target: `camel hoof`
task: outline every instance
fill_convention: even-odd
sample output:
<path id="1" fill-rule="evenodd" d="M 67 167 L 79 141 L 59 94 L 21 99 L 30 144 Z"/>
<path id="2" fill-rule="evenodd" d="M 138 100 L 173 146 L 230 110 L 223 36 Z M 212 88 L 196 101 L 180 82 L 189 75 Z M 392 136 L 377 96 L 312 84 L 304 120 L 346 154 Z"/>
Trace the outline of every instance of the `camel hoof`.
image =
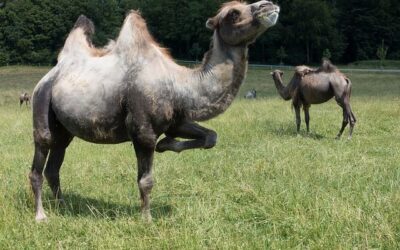
<path id="1" fill-rule="evenodd" d="M 150 211 L 143 211 L 142 214 L 142 221 L 146 223 L 152 223 L 152 217 Z"/>
<path id="2" fill-rule="evenodd" d="M 167 137 L 164 138 L 158 142 L 156 146 L 155 151 L 159 153 L 162 153 L 169 150 L 172 151 L 173 151 L 178 153 L 182 151 L 177 147 L 176 143 L 178 143 L 178 141 L 173 138 Z"/>
<path id="3" fill-rule="evenodd" d="M 57 199 L 56 201 L 56 205 L 59 207 L 66 207 L 67 206 L 65 200 L 61 198 L 62 199 Z"/>
<path id="4" fill-rule="evenodd" d="M 155 150 L 156 152 L 161 153 L 167 151 L 171 145 L 175 140 L 171 138 L 167 137 L 164 138 L 157 143 Z"/>
<path id="5" fill-rule="evenodd" d="M 38 213 L 35 217 L 36 222 L 40 223 L 43 222 L 47 222 L 48 220 L 47 216 L 43 213 Z"/>

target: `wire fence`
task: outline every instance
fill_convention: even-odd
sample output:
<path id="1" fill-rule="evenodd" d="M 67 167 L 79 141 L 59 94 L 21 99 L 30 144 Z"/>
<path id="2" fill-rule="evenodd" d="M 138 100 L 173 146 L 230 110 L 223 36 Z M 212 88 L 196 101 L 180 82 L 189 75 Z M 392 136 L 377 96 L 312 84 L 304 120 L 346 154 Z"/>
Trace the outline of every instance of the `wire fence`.
<path id="1" fill-rule="evenodd" d="M 376 73 L 383 73 L 400 74 L 400 69 L 376 69 L 378 68 L 372 69 L 367 69 L 354 68 L 342 67 L 338 66 L 339 70 L 346 72 L 353 73 L 351 72 Z M 288 70 L 294 70 L 295 66 L 285 65 L 279 65 L 259 64 L 249 64 L 250 69 L 251 68 L 257 68 L 269 70 L 281 69 Z M 201 63 L 202 62 L 198 61 L 180 60 L 176 61 L 179 63 L 192 65 L 196 65 Z"/>
<path id="2" fill-rule="evenodd" d="M 346 72 L 353 73 L 351 72 L 370 73 L 379 73 L 396 74 L 400 74 L 400 69 L 390 69 L 368 68 L 354 68 L 344 67 L 338 66 L 339 70 Z M 281 65 L 259 64 L 249 64 L 250 69 L 251 68 L 258 68 L 268 70 L 282 69 L 283 70 L 294 70 L 295 66 L 287 65 Z M 29 66 L 36 67 L 34 66 L 45 67 L 51 67 L 54 65 L 44 64 L 18 64 L 8 65 L 8 64 L 4 66 Z M 180 64 L 193 65 L 197 65 L 201 63 L 201 61 L 179 60 L 175 61 Z"/>

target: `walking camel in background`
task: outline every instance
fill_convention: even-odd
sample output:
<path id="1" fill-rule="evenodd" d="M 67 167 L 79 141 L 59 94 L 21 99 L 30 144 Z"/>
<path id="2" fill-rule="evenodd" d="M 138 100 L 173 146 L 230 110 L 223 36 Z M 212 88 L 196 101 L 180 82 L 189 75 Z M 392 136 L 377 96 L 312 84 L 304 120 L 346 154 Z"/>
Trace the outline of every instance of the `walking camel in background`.
<path id="1" fill-rule="evenodd" d="M 30 99 L 31 99 L 30 95 L 26 92 L 22 93 L 19 97 L 19 101 L 20 105 L 20 108 L 25 101 L 26 105 L 26 106 L 30 105 Z"/>
<path id="2" fill-rule="evenodd" d="M 350 103 L 351 89 L 351 81 L 343 74 L 328 60 L 323 60 L 322 66 L 317 69 L 313 69 L 306 66 L 299 66 L 295 68 L 295 72 L 293 78 L 287 86 L 284 87 L 282 77 L 284 72 L 277 70 L 271 73 L 279 94 L 285 100 L 291 100 L 296 114 L 297 133 L 299 133 L 301 120 L 300 115 L 300 109 L 303 105 L 307 130 L 309 133 L 309 122 L 310 118 L 309 113 L 310 104 L 318 104 L 326 102 L 334 97 L 339 106 L 342 107 L 343 113 L 343 119 L 342 126 L 336 138 L 340 138 L 347 124 L 350 123 L 349 139 L 351 138 L 356 119 L 351 109 Z"/>
<path id="3" fill-rule="evenodd" d="M 224 112 L 232 102 L 245 78 L 248 58 L 248 45 L 254 42 L 256 38 L 276 23 L 279 15 L 279 7 L 268 1 L 261 1 L 251 4 L 234 1 L 223 5 L 215 17 L 208 19 L 206 26 L 213 31 L 211 48 L 205 55 L 200 67 L 192 69 L 177 65 L 174 61 L 153 39 L 149 33 L 145 22 L 138 12 L 132 11 L 126 18 L 116 41 L 103 49 L 97 49 L 92 45 L 90 37 L 94 32 L 94 25 L 86 17 L 81 16 L 70 33 L 59 56 L 57 65 L 37 84 L 33 96 L 33 121 L 35 150 L 30 179 L 35 198 L 36 220 L 40 221 L 46 218 L 41 199 L 43 178 L 42 173 L 45 166 L 44 173 L 56 199 L 62 199 L 59 176 L 59 171 L 63 161 L 66 149 L 75 136 L 94 143 L 113 144 L 132 141 L 136 153 L 138 169 L 137 179 L 140 193 L 142 214 L 145 219 L 151 220 L 149 196 L 153 186 L 152 169 L 154 151 L 163 152 L 168 150 L 178 152 L 189 149 L 200 148 L 212 148 L 216 143 L 217 133 L 194 122 L 208 120 Z M 163 134 L 167 136 L 157 143 L 158 138 Z M 189 140 L 178 141 L 178 137 Z"/>

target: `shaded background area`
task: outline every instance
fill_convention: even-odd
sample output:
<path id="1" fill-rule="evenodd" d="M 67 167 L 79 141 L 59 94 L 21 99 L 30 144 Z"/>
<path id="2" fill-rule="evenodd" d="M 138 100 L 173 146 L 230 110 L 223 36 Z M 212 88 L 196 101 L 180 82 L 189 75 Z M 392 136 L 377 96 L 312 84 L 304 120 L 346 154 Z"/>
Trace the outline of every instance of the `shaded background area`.
<path id="1" fill-rule="evenodd" d="M 56 56 L 74 22 L 80 14 L 85 14 L 94 21 L 97 30 L 94 39 L 95 44 L 99 46 L 104 45 L 108 40 L 117 36 L 126 12 L 131 9 L 139 9 L 145 18 L 152 33 L 161 44 L 170 49 L 173 56 L 180 59 L 200 60 L 210 43 L 211 32 L 205 28 L 206 19 L 213 16 L 224 1 L 219 0 L 63 0 L 0 0 L 0 65 L 15 64 L 56 64 Z M 330 57 L 334 63 L 347 63 L 355 61 L 377 59 L 377 48 L 383 44 L 388 48 L 387 59 L 400 59 L 400 2 L 396 0 L 277 0 L 282 10 L 278 24 L 259 39 L 250 49 L 250 62 L 277 64 L 282 63 L 295 65 L 305 63 L 309 64 L 318 63 L 323 55 Z"/>

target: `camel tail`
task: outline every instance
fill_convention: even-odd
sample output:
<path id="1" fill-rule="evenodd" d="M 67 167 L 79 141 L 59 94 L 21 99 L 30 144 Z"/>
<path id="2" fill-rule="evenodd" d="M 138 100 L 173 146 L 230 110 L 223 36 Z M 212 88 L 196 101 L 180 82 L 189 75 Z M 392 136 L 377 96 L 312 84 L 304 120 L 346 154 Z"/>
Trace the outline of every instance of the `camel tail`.
<path id="1" fill-rule="evenodd" d="M 346 77 L 344 77 L 345 80 L 347 84 L 347 91 L 350 99 L 351 96 L 352 90 L 352 83 L 350 79 Z"/>
<path id="2" fill-rule="evenodd" d="M 49 120 L 53 114 L 51 106 L 51 98 L 53 86 L 56 79 L 57 79 L 58 73 L 57 69 L 54 68 L 44 76 L 39 82 L 36 86 L 33 92 L 32 97 L 32 102 L 33 126 L 33 132 L 34 142 L 44 144 L 50 145 L 51 141 L 51 136 Z"/>

